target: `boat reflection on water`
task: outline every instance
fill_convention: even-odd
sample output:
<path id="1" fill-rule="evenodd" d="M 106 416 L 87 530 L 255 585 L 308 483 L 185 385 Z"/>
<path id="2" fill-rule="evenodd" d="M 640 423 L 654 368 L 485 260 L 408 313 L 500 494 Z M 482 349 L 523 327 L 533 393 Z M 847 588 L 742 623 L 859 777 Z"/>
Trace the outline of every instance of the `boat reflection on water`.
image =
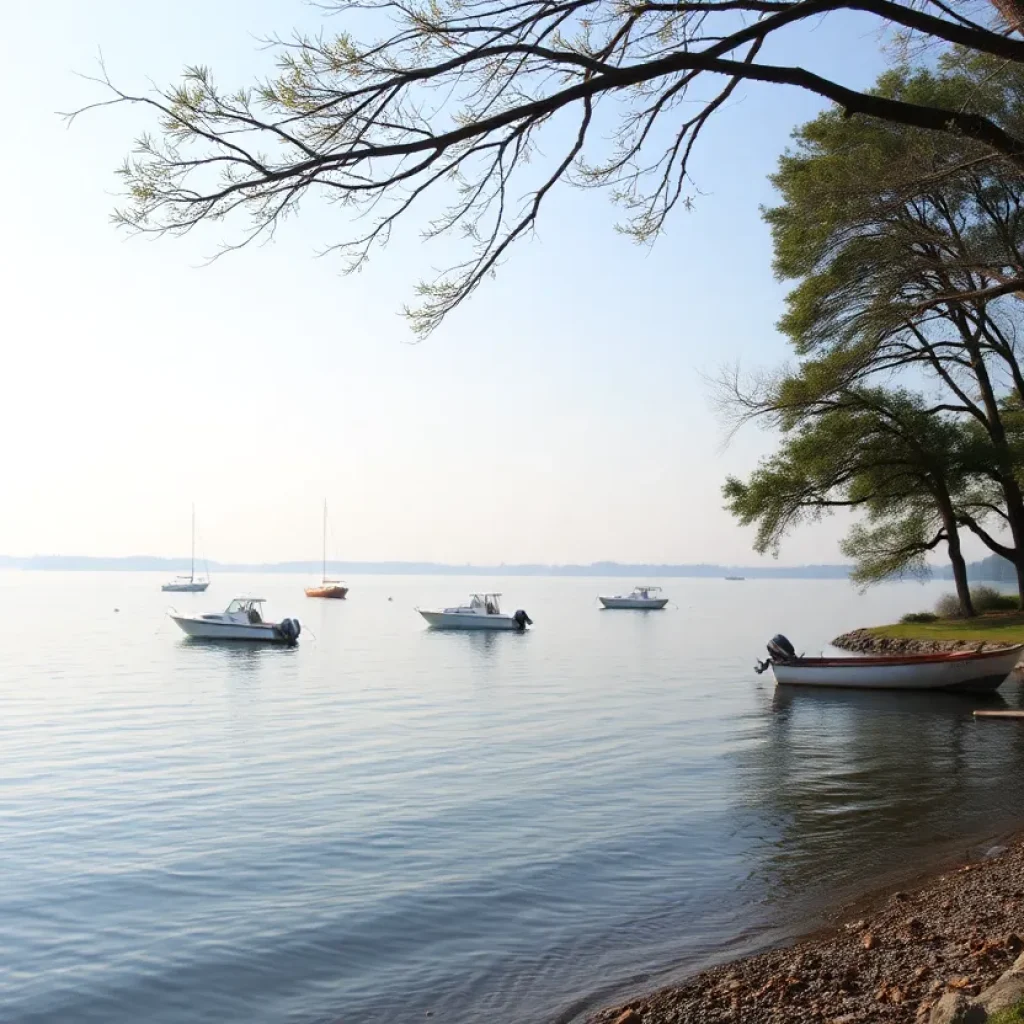
<path id="1" fill-rule="evenodd" d="M 184 636 L 179 642 L 179 648 L 196 651 L 212 669 L 219 664 L 233 673 L 254 674 L 261 670 L 267 663 L 266 658 L 295 657 L 300 649 L 296 646 L 267 644 L 256 642 L 226 642 L 196 637 Z"/>
<path id="2" fill-rule="evenodd" d="M 1003 785 L 998 780 L 1024 775 L 1024 729 L 996 731 L 978 724 L 971 715 L 975 707 L 1002 708 L 1019 705 L 1019 690 L 1008 683 L 1005 696 L 781 688 L 764 694 L 767 713 L 734 759 L 735 781 L 747 810 L 758 888 L 766 892 L 777 923 L 795 920 L 813 923 L 826 919 L 831 909 L 862 893 L 908 881 L 1019 825 L 1024 813 L 1023 788 Z"/>
<path id="3" fill-rule="evenodd" d="M 427 629 L 420 632 L 426 642 L 452 645 L 454 650 L 468 650 L 473 654 L 489 660 L 507 650 L 506 644 L 522 642 L 522 638 L 532 635 L 529 630 L 461 630 Z"/>
<path id="4" fill-rule="evenodd" d="M 963 714 L 969 718 L 976 707 L 981 706 L 992 709 L 1010 706 L 999 691 L 968 693 L 953 691 L 909 691 L 777 686 L 772 691 L 771 709 L 775 715 L 784 715 L 795 708 L 808 707 L 829 708 L 837 710 L 845 709 L 850 712 L 871 711 L 883 714 L 909 714 L 926 719 L 933 717 L 947 718 L 951 714 Z"/>

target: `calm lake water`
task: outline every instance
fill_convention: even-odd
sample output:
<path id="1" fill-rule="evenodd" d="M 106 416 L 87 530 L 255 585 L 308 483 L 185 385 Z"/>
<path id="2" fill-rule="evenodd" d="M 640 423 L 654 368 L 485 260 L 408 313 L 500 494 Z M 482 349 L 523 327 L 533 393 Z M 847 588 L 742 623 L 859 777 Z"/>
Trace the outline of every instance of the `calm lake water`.
<path id="1" fill-rule="evenodd" d="M 884 882 L 897 881 L 1024 821 L 1024 728 L 971 719 L 979 698 L 775 692 L 770 678 L 750 671 L 770 635 L 780 630 L 810 654 L 842 630 L 929 606 L 950 584 L 892 585 L 861 597 L 845 582 L 662 580 L 675 605 L 661 613 L 600 612 L 594 598 L 632 582 L 593 579 L 355 577 L 347 603 L 305 600 L 301 578 L 220 576 L 205 595 L 163 595 L 151 574 L 10 574 L 0 584 L 0 1016 L 5 1023 L 316 1024 L 422 1021 L 428 1011 L 448 1024 L 568 1022 L 635 986 L 651 986 L 822 922 L 838 904 Z M 298 614 L 306 628 L 296 650 L 190 645 L 162 614 L 168 604 L 210 611 L 253 589 L 269 600 L 268 615 Z M 484 587 L 505 591 L 508 611 L 523 606 L 537 623 L 528 635 L 429 633 L 412 606 L 452 603 Z M 1019 687 L 1007 684 L 1000 699 L 1017 707 Z"/>

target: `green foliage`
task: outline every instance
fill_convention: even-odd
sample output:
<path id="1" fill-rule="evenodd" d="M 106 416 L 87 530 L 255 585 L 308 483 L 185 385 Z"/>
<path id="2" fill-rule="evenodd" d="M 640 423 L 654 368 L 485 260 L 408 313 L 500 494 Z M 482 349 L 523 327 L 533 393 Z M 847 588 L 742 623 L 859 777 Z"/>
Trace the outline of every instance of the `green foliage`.
<path id="1" fill-rule="evenodd" d="M 900 620 L 901 624 L 915 624 L 930 623 L 938 620 L 940 616 L 931 612 L 918 612 L 914 613 L 908 613 L 902 616 Z"/>
<path id="2" fill-rule="evenodd" d="M 996 157 L 968 134 L 915 130 L 831 109 L 799 129 L 773 180 L 782 202 L 763 213 L 773 233 L 775 274 L 794 283 L 780 325 L 800 359 L 798 368 L 764 384 L 754 396 L 740 396 L 744 418 L 765 417 L 784 432 L 781 449 L 745 482 L 730 480 L 725 487 L 728 506 L 742 522 L 757 525 L 756 547 L 774 552 L 788 528 L 844 505 L 863 514 L 844 539 L 843 552 L 855 560 L 853 579 L 860 584 L 929 573 L 929 554 L 946 540 L 968 615 L 959 530 L 969 529 L 1001 556 L 1017 558 L 1024 534 L 1024 373 L 1016 355 L 1024 326 L 1024 169 Z M 1024 67 L 955 49 L 927 68 L 897 68 L 880 77 L 874 92 L 887 100 L 972 111 L 1015 133 L 1024 128 Z"/>
<path id="3" fill-rule="evenodd" d="M 763 462 L 747 481 L 729 477 L 724 488 L 727 508 L 745 525 L 756 525 L 755 548 L 775 555 L 783 538 L 793 527 L 826 516 L 837 508 L 861 510 L 865 519 L 852 527 L 843 544 L 844 553 L 855 560 L 853 580 L 861 585 L 909 576 L 921 578 L 930 574 L 926 557 L 948 534 L 952 497 L 964 488 L 973 456 L 973 439 L 961 424 L 931 417 L 920 398 L 908 392 L 873 388 L 849 389 L 819 409 L 805 394 L 816 385 L 812 374 L 781 379 L 766 402 L 802 413 L 784 416 L 784 437 L 777 453 Z M 936 498 L 945 494 L 945 507 Z"/>
<path id="4" fill-rule="evenodd" d="M 1024 999 L 1013 1006 L 996 1012 L 988 1016 L 987 1020 L 987 1024 L 1024 1024 Z"/>
<path id="5" fill-rule="evenodd" d="M 935 605 L 935 613 L 937 618 L 942 620 L 953 619 L 962 617 L 962 611 L 960 603 L 956 595 L 952 594 L 946 594 L 939 598 Z"/>
<path id="6" fill-rule="evenodd" d="M 1020 600 L 1017 595 L 1003 593 L 987 586 L 971 587 L 971 597 L 975 612 L 980 614 L 1015 611 L 1020 610 Z M 935 606 L 936 617 L 942 619 L 959 618 L 962 614 L 958 598 L 953 594 L 947 594 L 939 598 Z M 904 618 L 900 621 L 929 621 Z"/>
<path id="7" fill-rule="evenodd" d="M 1019 595 L 1000 592 L 994 588 L 982 585 L 971 589 L 972 600 L 976 611 L 980 614 L 988 612 L 1007 611 L 1017 611 L 1021 607 Z"/>
<path id="8" fill-rule="evenodd" d="M 779 278 L 799 281 L 787 298 L 787 310 L 779 325 L 802 355 L 866 345 L 873 353 L 885 338 L 906 335 L 908 321 L 926 322 L 921 300 L 942 292 L 975 290 L 987 274 L 1019 274 L 1024 226 L 1014 208 L 1023 173 L 999 161 L 985 159 L 985 147 L 962 136 L 909 130 L 877 120 L 847 116 L 831 109 L 794 133 L 795 147 L 784 156 L 772 180 L 782 198 L 781 204 L 763 212 L 773 234 L 775 271 Z M 937 70 L 900 68 L 882 75 L 875 89 L 878 95 L 920 104 L 971 108 L 1016 132 L 1024 122 L 1024 68 L 956 50 L 941 61 Z M 946 266 L 936 275 L 936 259 Z"/>
<path id="9" fill-rule="evenodd" d="M 892 579 L 914 578 L 925 579 L 931 575 L 925 556 L 934 548 L 930 538 L 937 532 L 936 513 L 923 502 L 910 502 L 906 508 L 895 506 L 879 516 L 880 522 L 853 524 L 841 545 L 842 553 L 855 561 L 851 576 L 853 583 L 863 586 Z"/>

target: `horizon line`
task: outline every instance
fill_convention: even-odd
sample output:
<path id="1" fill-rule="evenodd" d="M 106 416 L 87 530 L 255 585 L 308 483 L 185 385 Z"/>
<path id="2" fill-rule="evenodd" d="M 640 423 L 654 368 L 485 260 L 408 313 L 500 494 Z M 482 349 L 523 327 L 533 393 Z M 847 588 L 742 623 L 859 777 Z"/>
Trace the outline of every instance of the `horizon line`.
<path id="1" fill-rule="evenodd" d="M 542 569 L 588 571 L 599 569 L 690 569 L 724 570 L 743 569 L 753 572 L 776 572 L 781 570 L 808 569 L 851 570 L 852 563 L 779 563 L 761 566 L 709 561 L 693 562 L 626 562 L 602 558 L 591 562 L 450 562 L 415 559 L 366 559 L 362 560 L 328 560 L 327 568 L 345 568 L 354 571 L 383 567 L 407 569 L 412 568 L 455 570 L 479 569 L 494 570 L 535 570 Z M 145 554 L 120 555 L 36 554 L 29 555 L 0 555 L 0 567 L 49 568 L 59 564 L 89 564 L 99 568 L 106 565 L 138 570 L 187 567 L 191 561 L 189 556 L 161 556 Z M 237 569 L 303 569 L 323 564 L 317 559 L 285 559 L 269 561 L 222 561 L 204 558 L 203 564 L 222 571 Z"/>
<path id="2" fill-rule="evenodd" d="M 411 560 L 328 561 L 328 570 L 335 573 L 413 575 L 518 575 L 593 576 L 648 575 L 654 577 L 681 576 L 718 577 L 730 575 L 756 578 L 796 576 L 841 579 L 848 578 L 853 568 L 851 563 L 812 563 L 749 565 L 708 562 L 675 563 L 625 562 L 602 560 L 586 563 L 457 563 Z M 146 555 L 106 556 L 36 554 L 28 556 L 0 555 L 0 569 L 32 571 L 178 571 L 189 568 L 190 558 Z M 203 560 L 211 571 L 227 573 L 252 572 L 309 572 L 320 568 L 321 562 L 310 559 L 256 562 L 226 562 Z M 935 566 L 940 576 L 944 567 Z"/>

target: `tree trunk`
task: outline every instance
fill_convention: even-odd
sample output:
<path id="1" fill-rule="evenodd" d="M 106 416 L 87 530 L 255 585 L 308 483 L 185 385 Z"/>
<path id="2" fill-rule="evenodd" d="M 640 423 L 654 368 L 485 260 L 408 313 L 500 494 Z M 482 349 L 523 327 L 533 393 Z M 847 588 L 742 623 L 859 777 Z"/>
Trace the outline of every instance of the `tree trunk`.
<path id="1" fill-rule="evenodd" d="M 1007 506 L 1007 515 L 1015 553 L 1013 561 L 1015 566 L 1019 597 L 1024 608 L 1024 502 L 1019 485 L 1013 476 L 1003 478 L 1002 485 Z"/>
<path id="2" fill-rule="evenodd" d="M 964 318 L 960 316 L 954 316 L 967 350 L 971 357 L 973 372 L 979 386 L 986 417 L 986 426 L 998 464 L 1000 481 L 1006 503 L 1006 511 L 1015 553 L 1014 564 L 1016 569 L 1019 597 L 1024 608 L 1024 498 L 1015 476 L 1015 460 L 1007 441 L 999 403 L 986 366 L 983 353 Z"/>
<path id="3" fill-rule="evenodd" d="M 959 529 L 950 497 L 943 482 L 939 487 L 935 495 L 947 537 L 947 547 L 962 617 L 973 618 L 976 614 L 970 592 L 966 563 L 961 548 Z"/>
<path id="4" fill-rule="evenodd" d="M 976 614 L 970 592 L 966 562 L 961 551 L 959 536 L 954 522 L 953 529 L 948 538 L 948 552 L 962 615 L 966 618 L 974 617 Z"/>

